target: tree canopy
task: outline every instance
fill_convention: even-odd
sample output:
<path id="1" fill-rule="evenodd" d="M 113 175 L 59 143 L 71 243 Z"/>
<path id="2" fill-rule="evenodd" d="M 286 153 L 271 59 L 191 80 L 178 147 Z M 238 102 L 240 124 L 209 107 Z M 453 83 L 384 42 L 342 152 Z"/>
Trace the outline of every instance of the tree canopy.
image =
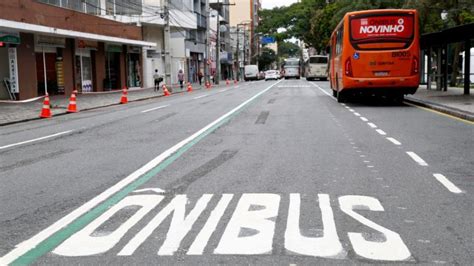
<path id="1" fill-rule="evenodd" d="M 325 0 L 303 0 L 289 6 L 260 11 L 261 23 L 256 31 L 276 37 L 279 44 L 285 40 L 293 37 L 305 42 L 307 46 L 313 47 L 320 52 L 324 50 L 328 43 L 330 35 L 333 30 L 346 13 L 351 11 L 373 9 L 402 8 L 413 8 L 419 11 L 421 30 L 422 33 L 434 32 L 445 28 L 474 22 L 474 6 L 471 0 L 447 0 L 443 1 L 435 0 L 334 0 L 327 4 Z M 441 14 L 443 11 L 447 11 L 447 19 L 442 21 Z M 287 31 L 279 32 L 280 27 Z"/>

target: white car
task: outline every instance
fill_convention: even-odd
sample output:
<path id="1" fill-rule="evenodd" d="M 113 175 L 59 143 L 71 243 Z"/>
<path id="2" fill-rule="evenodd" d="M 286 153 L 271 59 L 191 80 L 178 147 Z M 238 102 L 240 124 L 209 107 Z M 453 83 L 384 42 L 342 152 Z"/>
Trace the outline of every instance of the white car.
<path id="1" fill-rule="evenodd" d="M 265 72 L 265 81 L 270 80 L 278 80 L 280 78 L 280 74 L 279 71 L 275 70 L 269 70 Z"/>

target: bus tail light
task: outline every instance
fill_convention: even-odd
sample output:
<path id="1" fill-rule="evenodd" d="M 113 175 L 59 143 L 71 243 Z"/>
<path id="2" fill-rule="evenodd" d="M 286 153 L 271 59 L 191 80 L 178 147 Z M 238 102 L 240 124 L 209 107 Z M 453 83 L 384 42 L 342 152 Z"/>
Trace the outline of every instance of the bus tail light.
<path id="1" fill-rule="evenodd" d="M 345 64 L 345 75 L 351 77 L 353 76 L 352 67 L 350 57 L 346 59 Z"/>
<path id="2" fill-rule="evenodd" d="M 417 57 L 415 56 L 414 55 L 412 62 L 412 69 L 411 74 L 413 75 L 418 74 L 419 70 L 419 62 Z"/>

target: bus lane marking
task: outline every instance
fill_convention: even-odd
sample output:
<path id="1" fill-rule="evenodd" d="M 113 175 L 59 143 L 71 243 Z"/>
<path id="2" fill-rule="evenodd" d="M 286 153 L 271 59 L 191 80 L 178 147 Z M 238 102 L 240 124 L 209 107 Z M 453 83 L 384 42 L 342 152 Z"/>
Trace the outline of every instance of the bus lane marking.
<path id="1" fill-rule="evenodd" d="M 433 174 L 433 176 L 445 187 L 451 192 L 457 194 L 463 193 L 464 192 L 460 189 L 447 178 L 443 175 L 438 173 Z"/>
<path id="2" fill-rule="evenodd" d="M 165 195 L 150 195 L 129 195 L 82 229 L 71 236 L 53 250 L 54 254 L 66 257 L 84 257 L 104 254 L 117 246 L 127 232 L 139 223 L 145 225 L 122 249 L 116 256 L 131 256 L 152 235 L 165 219 L 171 219 L 166 235 L 156 254 L 160 256 L 170 256 L 180 249 L 182 240 L 190 234 L 197 234 L 186 255 L 202 255 L 219 223 L 226 224 L 225 220 L 221 220 L 235 194 L 223 194 L 215 207 L 206 219 L 202 227 L 196 223 L 210 205 L 210 201 L 214 198 L 214 194 L 204 194 L 187 210 L 190 203 L 187 195 L 170 195 L 165 206 L 159 204 L 165 200 Z M 273 250 L 274 235 L 277 221 L 284 223 L 285 221 L 278 219 L 281 199 L 281 194 L 265 193 L 242 193 L 238 202 L 213 253 L 221 255 L 251 255 L 270 254 Z M 322 229 L 310 228 L 321 231 L 321 235 L 314 237 L 303 236 L 300 226 L 301 210 L 301 193 L 291 193 L 287 199 L 288 209 L 286 228 L 284 232 L 284 249 L 299 255 L 337 259 L 347 259 L 349 245 L 343 245 L 339 238 L 329 194 L 317 194 L 317 200 L 321 214 Z M 364 229 L 359 233 L 347 232 L 352 248 L 357 255 L 370 260 L 391 261 L 404 261 L 412 256 L 398 233 L 392 231 L 358 214 L 354 210 L 385 211 L 379 200 L 372 197 L 356 195 L 339 196 L 339 208 L 335 208 L 364 225 L 378 232 L 378 240 L 366 240 Z M 112 232 L 97 232 L 98 228 L 113 218 L 117 212 L 132 207 L 141 207 Z M 140 221 L 156 208 L 160 208 L 155 216 L 146 224 Z M 316 206 L 316 203 L 305 206 Z"/>
<path id="3" fill-rule="evenodd" d="M 278 81 L 259 92 L 228 112 L 193 134 L 162 153 L 111 187 L 82 205 L 32 237 L 19 244 L 12 250 L 0 258 L 0 265 L 13 263 L 22 264 L 29 264 L 55 248 L 67 238 L 84 227 L 106 211 L 110 205 L 117 203 L 138 187 L 149 180 L 168 166 L 194 145 L 221 126 L 234 116 L 241 110 L 263 94 L 282 81 Z"/>
<path id="4" fill-rule="evenodd" d="M 419 156 L 414 152 L 409 151 L 407 152 L 406 152 L 411 158 L 421 166 L 428 166 L 428 164 Z"/>
<path id="5" fill-rule="evenodd" d="M 56 137 L 67 134 L 68 134 L 74 131 L 72 130 L 67 130 L 69 131 L 65 131 L 42 137 L 29 140 L 16 143 L 3 146 L 0 147 L 0 150 L 9 148 L 21 145 L 35 142 L 39 141 Z"/>

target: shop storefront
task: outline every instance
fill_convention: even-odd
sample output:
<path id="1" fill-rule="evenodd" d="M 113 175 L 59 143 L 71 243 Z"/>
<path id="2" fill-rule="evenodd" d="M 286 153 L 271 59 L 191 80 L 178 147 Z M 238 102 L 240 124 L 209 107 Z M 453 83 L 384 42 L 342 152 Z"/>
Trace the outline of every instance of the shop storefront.
<path id="1" fill-rule="evenodd" d="M 94 41 L 80 40 L 76 40 L 75 59 L 75 88 L 82 92 L 90 92 L 94 91 L 93 82 L 93 71 L 92 67 L 95 63 L 93 62 L 91 54 L 93 51 L 97 51 L 98 47 L 98 43 Z"/>
<path id="2" fill-rule="evenodd" d="M 17 49 L 17 45 L 20 44 L 20 36 L 18 32 L 10 31 L 0 31 L 0 99 L 8 99 L 15 100 L 19 91 L 18 70 Z"/>
<path id="3" fill-rule="evenodd" d="M 141 47 L 133 46 L 128 46 L 127 57 L 127 83 L 128 87 L 141 87 L 142 83 L 141 79 L 142 75 L 141 66 L 142 66 L 141 61 L 141 54 L 142 52 Z"/>
<path id="4" fill-rule="evenodd" d="M 66 47 L 66 39 L 62 37 L 39 35 L 35 35 L 35 45 L 36 67 L 37 83 L 38 95 L 43 95 L 48 94 L 53 95 L 60 94 L 64 94 L 65 90 L 64 86 L 63 51 Z"/>
<path id="5" fill-rule="evenodd" d="M 122 52 L 122 45 L 106 44 L 105 49 L 106 53 L 105 57 L 105 71 L 106 77 L 104 80 L 104 90 L 120 89 L 120 56 Z"/>

